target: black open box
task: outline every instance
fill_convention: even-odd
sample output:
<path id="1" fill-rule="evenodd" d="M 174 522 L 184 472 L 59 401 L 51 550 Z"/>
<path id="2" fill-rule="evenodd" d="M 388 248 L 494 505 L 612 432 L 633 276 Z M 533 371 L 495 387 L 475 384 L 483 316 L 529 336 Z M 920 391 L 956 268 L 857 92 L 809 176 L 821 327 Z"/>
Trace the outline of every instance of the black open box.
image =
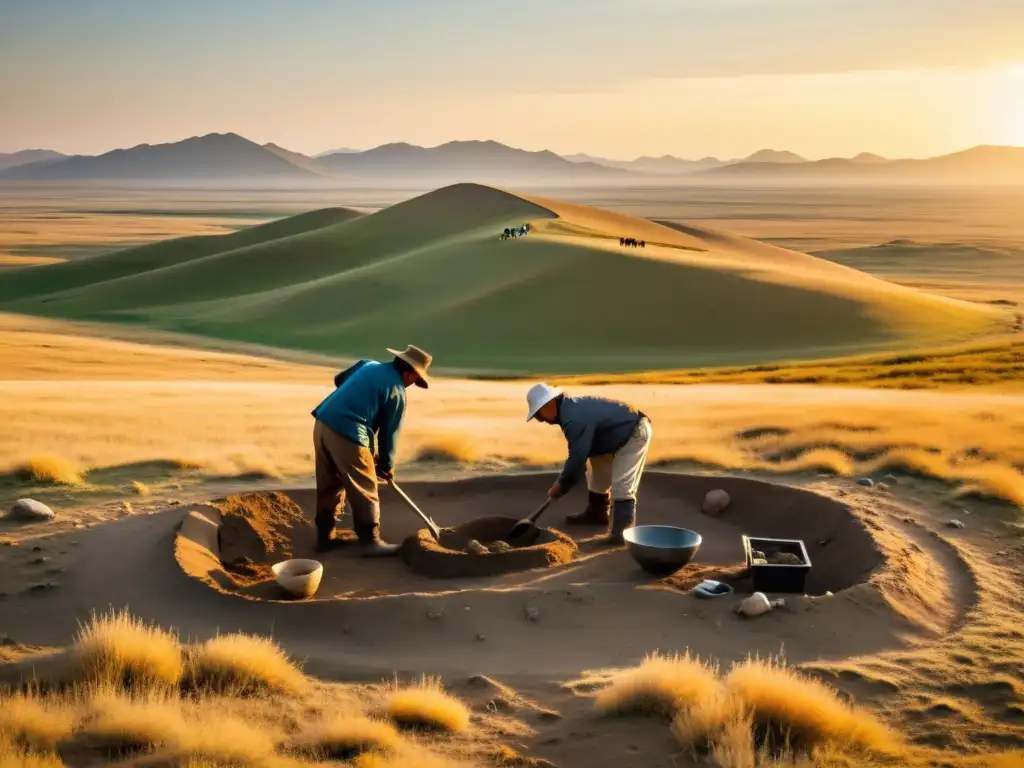
<path id="1" fill-rule="evenodd" d="M 806 578 L 811 568 L 811 562 L 803 541 L 797 540 L 751 537 L 743 534 L 742 538 L 746 564 L 752 581 L 753 591 L 768 593 L 806 593 Z M 800 558 L 801 564 L 753 564 L 752 550 L 757 550 L 765 553 L 774 552 L 790 553 Z"/>

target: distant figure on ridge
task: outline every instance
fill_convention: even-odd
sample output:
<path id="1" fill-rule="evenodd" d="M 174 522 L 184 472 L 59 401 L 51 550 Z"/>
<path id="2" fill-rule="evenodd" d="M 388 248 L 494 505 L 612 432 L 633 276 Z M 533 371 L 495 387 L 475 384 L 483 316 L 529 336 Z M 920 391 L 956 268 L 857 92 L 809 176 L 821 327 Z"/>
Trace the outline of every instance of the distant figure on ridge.
<path id="1" fill-rule="evenodd" d="M 394 555 L 399 545 L 385 543 L 379 536 L 380 516 L 378 481 L 392 480 L 397 438 L 406 409 L 406 390 L 412 384 L 427 389 L 429 381 L 427 373 L 433 357 L 415 346 L 409 346 L 403 351 L 388 349 L 395 357 L 389 364 L 363 359 L 335 376 L 336 389 L 312 411 L 315 421 L 313 436 L 315 458 L 317 551 L 329 551 L 338 541 L 332 537 L 335 527 L 337 509 L 343 509 L 347 497 L 353 511 L 353 528 L 366 556 Z M 373 446 L 376 441 L 378 450 L 375 462 Z"/>
<path id="2" fill-rule="evenodd" d="M 549 491 L 549 498 L 556 499 L 568 492 L 579 480 L 585 468 L 589 492 L 589 504 L 582 513 L 566 515 L 568 524 L 607 525 L 612 504 L 611 529 L 603 543 L 614 545 L 623 543 L 623 532 L 635 524 L 637 493 L 653 433 L 650 418 L 628 404 L 609 399 L 589 396 L 573 397 L 544 383 L 538 383 L 527 392 L 528 412 L 527 421 L 536 420 L 560 427 L 568 443 L 569 455 L 558 478 Z"/>

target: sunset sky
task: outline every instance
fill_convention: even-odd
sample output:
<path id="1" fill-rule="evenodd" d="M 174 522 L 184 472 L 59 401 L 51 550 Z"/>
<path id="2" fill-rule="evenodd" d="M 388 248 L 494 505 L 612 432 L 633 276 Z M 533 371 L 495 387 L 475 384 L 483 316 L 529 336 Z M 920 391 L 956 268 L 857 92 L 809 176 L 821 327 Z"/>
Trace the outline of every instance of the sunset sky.
<path id="1" fill-rule="evenodd" d="M 813 158 L 869 151 L 889 156 L 928 156 L 986 143 L 1024 145 L 1024 2 L 1017 0 L 442 0 L 0 0 L 0 152 L 39 146 L 83 154 L 225 130 L 311 154 L 340 146 L 365 148 L 396 140 L 431 145 L 454 139 L 495 139 L 518 147 L 621 157 L 660 155 L 738 157 L 764 147 L 792 150 Z"/>

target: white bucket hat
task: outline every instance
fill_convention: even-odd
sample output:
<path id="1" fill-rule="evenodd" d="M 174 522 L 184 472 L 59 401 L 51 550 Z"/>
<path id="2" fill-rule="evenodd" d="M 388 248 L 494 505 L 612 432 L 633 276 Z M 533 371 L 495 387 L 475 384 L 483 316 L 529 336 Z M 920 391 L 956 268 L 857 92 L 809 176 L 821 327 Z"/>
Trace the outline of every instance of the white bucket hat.
<path id="1" fill-rule="evenodd" d="M 539 383 L 530 388 L 527 394 L 528 410 L 527 422 L 532 420 L 540 409 L 549 402 L 562 394 L 562 390 L 556 387 L 552 387 L 545 383 Z"/>

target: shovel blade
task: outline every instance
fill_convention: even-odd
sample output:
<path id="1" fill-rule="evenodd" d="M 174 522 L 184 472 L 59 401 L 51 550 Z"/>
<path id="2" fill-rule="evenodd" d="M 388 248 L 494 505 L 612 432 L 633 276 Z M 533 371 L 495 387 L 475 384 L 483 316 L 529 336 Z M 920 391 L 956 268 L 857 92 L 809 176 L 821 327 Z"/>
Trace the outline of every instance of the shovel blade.
<path id="1" fill-rule="evenodd" d="M 534 543 L 539 536 L 540 532 L 539 528 L 531 521 L 527 519 L 519 521 L 505 539 L 507 543 L 516 546 L 526 546 Z"/>

